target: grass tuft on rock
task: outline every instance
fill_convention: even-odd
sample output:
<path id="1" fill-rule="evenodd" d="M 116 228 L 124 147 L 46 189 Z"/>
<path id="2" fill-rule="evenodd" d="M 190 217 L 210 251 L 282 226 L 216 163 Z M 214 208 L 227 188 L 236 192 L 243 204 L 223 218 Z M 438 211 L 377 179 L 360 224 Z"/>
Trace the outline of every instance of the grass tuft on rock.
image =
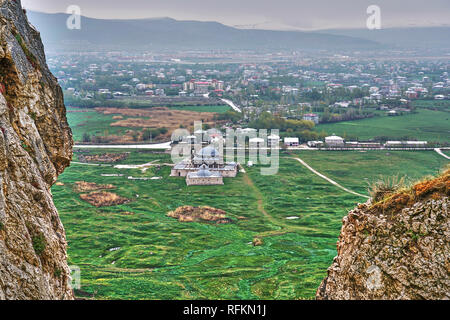
<path id="1" fill-rule="evenodd" d="M 18 42 L 27 58 L 27 59 L 33 67 L 33 68 L 37 70 L 39 68 L 39 64 L 37 59 L 36 58 L 31 52 L 25 44 L 20 34 L 16 34 L 15 37 L 17 41 Z"/>
<path id="2" fill-rule="evenodd" d="M 41 256 L 45 250 L 46 246 L 46 243 L 45 238 L 41 233 L 40 235 L 34 236 L 32 238 L 33 247 L 35 252 L 38 256 Z"/>
<path id="3" fill-rule="evenodd" d="M 432 199 L 439 199 L 445 196 L 450 196 L 450 168 L 448 165 L 438 177 L 427 177 L 409 186 L 403 181 L 405 179 L 391 178 L 379 181 L 371 186 L 370 193 L 373 204 L 372 208 L 378 211 L 385 213 L 389 212 L 394 213 L 399 212 L 406 207 L 411 206 L 418 201 Z"/>

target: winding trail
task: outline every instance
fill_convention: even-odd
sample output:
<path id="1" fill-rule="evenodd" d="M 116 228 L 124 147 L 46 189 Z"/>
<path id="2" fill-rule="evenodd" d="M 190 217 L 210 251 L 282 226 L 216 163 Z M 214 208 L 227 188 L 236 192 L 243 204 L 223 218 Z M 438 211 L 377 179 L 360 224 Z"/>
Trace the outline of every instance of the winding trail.
<path id="1" fill-rule="evenodd" d="M 370 197 L 360 194 L 349 189 L 344 187 L 338 183 L 324 175 L 320 173 L 310 166 L 303 160 L 299 158 L 291 158 L 299 162 L 309 170 L 313 173 L 327 181 L 333 185 L 347 192 L 348 193 L 361 197 L 363 197 L 369 199 Z"/>
<path id="2" fill-rule="evenodd" d="M 450 160 L 450 157 L 443 153 L 441 149 L 437 148 L 435 149 L 434 149 L 438 154 L 449 160 Z"/>
<path id="3" fill-rule="evenodd" d="M 257 200 L 257 210 L 273 225 L 281 229 L 279 230 L 268 231 L 258 234 L 257 238 L 263 238 L 283 235 L 288 233 L 303 232 L 317 232 L 317 229 L 303 226 L 299 226 L 291 225 L 287 223 L 281 219 L 276 218 L 267 212 L 264 207 L 264 196 L 258 188 L 253 182 L 248 174 L 249 173 L 244 173 L 244 183 L 252 189 L 255 193 Z"/>

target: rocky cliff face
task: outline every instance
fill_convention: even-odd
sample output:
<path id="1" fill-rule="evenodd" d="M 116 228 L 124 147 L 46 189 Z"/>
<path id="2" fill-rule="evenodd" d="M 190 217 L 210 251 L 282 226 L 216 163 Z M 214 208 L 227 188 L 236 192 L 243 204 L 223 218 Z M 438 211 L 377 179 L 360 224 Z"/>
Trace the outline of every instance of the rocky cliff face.
<path id="1" fill-rule="evenodd" d="M 0 0 L 0 299 L 72 299 L 73 293 L 69 286 L 69 271 L 66 259 L 66 245 L 65 232 L 53 203 L 50 189 L 58 177 L 69 164 L 72 157 L 72 134 L 67 122 L 61 89 L 47 67 L 44 52 L 39 33 L 29 23 L 23 11 L 19 0 Z"/>
<path id="2" fill-rule="evenodd" d="M 346 299 L 387 299 L 391 300 L 404 299 L 450 299 L 450 222 L 449 218 L 450 200 L 450 169 L 441 177 L 418 184 L 411 189 L 382 195 L 350 212 L 343 220 L 343 225 L 338 244 L 338 254 L 328 272 L 328 276 L 317 290 L 317 299 L 341 300 Z"/>

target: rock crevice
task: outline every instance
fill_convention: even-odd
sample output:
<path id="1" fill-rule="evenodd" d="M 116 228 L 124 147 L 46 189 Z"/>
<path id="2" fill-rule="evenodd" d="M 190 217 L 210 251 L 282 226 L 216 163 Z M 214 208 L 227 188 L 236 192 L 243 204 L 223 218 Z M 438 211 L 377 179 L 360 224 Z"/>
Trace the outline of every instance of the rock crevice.
<path id="1" fill-rule="evenodd" d="M 70 163 L 72 156 L 72 134 L 67 122 L 62 90 L 48 68 L 40 35 L 28 21 L 19 1 L 0 0 L 0 299 L 73 299 L 73 293 L 70 287 L 70 273 L 67 262 L 65 231 L 53 202 L 50 189 L 58 177 Z"/>

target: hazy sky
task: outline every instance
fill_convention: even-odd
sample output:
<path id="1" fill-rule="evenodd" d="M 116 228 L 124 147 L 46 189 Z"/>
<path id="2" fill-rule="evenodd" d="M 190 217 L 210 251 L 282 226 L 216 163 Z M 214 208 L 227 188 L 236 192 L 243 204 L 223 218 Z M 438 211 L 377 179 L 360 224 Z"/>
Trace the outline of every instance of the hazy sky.
<path id="1" fill-rule="evenodd" d="M 46 12 L 65 12 L 68 5 L 78 5 L 82 11 L 82 15 L 98 18 L 120 18 L 125 19 L 134 18 L 169 17 L 179 20 L 217 21 L 232 26 L 285 29 L 361 28 L 366 26 L 367 15 L 366 10 L 369 5 L 378 5 L 381 9 L 382 27 L 401 26 L 423 26 L 450 25 L 450 0 L 124 0 L 22 0 L 23 6 L 28 9 Z"/>

